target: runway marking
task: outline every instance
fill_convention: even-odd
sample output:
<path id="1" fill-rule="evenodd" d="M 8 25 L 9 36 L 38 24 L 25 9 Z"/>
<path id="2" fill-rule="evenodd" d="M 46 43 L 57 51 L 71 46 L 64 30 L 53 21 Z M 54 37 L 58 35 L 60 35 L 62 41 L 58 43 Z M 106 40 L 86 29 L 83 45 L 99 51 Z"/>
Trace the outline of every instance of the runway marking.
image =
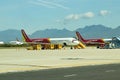
<path id="1" fill-rule="evenodd" d="M 61 60 L 78 60 L 83 59 L 85 58 L 61 58 Z"/>
<path id="2" fill-rule="evenodd" d="M 77 76 L 77 74 L 71 74 L 67 75 L 64 75 L 64 77 L 70 77 Z"/>
<path id="3" fill-rule="evenodd" d="M 115 72 L 117 70 L 107 70 L 104 72 Z"/>
<path id="4" fill-rule="evenodd" d="M 102 59 L 98 58 L 100 59 L 92 58 L 94 59 L 90 58 L 92 59 L 88 58 L 73 58 L 69 57 L 71 58 L 61 58 L 61 60 L 120 60 L 120 59 L 103 59 L 101 58 Z"/>

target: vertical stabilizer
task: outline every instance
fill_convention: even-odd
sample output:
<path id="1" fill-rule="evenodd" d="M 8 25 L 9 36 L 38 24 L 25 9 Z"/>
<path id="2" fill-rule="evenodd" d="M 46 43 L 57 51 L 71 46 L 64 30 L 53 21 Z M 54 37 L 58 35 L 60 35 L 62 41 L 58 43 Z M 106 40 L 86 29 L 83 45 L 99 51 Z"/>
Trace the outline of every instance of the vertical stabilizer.
<path id="1" fill-rule="evenodd" d="M 16 36 L 16 41 L 20 41 L 19 40 Z"/>
<path id="2" fill-rule="evenodd" d="M 23 29 L 21 31 L 23 37 L 26 42 L 31 42 L 31 40 L 27 35 Z"/>
<path id="3" fill-rule="evenodd" d="M 81 36 L 79 32 L 76 32 L 76 37 L 77 35 L 78 40 L 84 43 L 85 41 L 83 37 Z"/>

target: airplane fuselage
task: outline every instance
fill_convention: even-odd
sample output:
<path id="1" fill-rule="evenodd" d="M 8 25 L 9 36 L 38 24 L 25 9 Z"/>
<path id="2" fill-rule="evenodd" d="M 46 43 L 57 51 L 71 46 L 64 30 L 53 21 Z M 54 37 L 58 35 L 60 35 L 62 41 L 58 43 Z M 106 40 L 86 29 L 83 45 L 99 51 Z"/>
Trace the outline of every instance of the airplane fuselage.
<path id="1" fill-rule="evenodd" d="M 104 44 L 104 40 L 100 39 L 88 39 L 83 41 L 85 42 L 83 43 L 90 44 Z"/>
<path id="2" fill-rule="evenodd" d="M 50 40 L 47 38 L 37 38 L 33 39 L 29 39 L 32 40 L 30 42 L 43 43 L 50 43 Z"/>
<path id="3" fill-rule="evenodd" d="M 60 44 L 65 46 L 70 45 L 75 45 L 79 44 L 79 41 L 77 39 L 73 38 L 37 38 L 35 39 L 30 39 L 31 44 L 32 43 L 43 44 Z"/>
<path id="4" fill-rule="evenodd" d="M 73 38 L 51 38 L 49 39 L 52 44 L 60 44 L 65 46 L 70 45 L 75 45 L 79 44 L 79 41 L 77 39 Z"/>

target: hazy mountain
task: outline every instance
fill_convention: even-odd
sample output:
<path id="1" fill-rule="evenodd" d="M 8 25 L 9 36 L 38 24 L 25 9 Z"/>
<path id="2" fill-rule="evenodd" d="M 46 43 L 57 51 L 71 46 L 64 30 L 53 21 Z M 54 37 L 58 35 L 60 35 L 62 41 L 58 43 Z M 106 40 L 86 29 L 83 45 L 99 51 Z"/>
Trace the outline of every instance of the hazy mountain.
<path id="1" fill-rule="evenodd" d="M 115 32 L 114 29 L 101 25 L 93 25 L 91 26 L 85 26 L 87 27 L 77 29 L 77 31 L 78 31 L 86 38 L 111 38 L 111 36 L 116 36 L 112 34 Z"/>
<path id="2" fill-rule="evenodd" d="M 114 36 L 120 36 L 120 26 L 118 26 L 118 27 L 114 29 L 107 27 L 103 25 L 90 25 L 92 26 L 87 26 L 83 28 L 79 28 L 74 31 L 70 31 L 66 29 L 58 30 L 60 29 L 53 29 L 39 30 L 30 35 L 29 36 L 29 37 L 34 38 L 42 37 L 42 38 L 46 37 L 50 38 L 51 37 L 74 37 L 76 36 L 75 31 L 79 31 L 82 35 L 84 38 L 112 38 Z M 17 37 L 18 39 L 22 40 L 21 34 L 20 30 L 8 29 L 10 30 L 0 31 L 0 41 L 3 41 L 7 42 L 12 40 L 16 40 Z"/>
<path id="3" fill-rule="evenodd" d="M 16 38 L 21 39 L 21 34 L 20 30 L 10 29 L 4 31 L 0 31 L 0 41 L 5 41 L 6 42 L 14 40 L 16 40 Z"/>
<path id="4" fill-rule="evenodd" d="M 90 37 L 97 38 L 110 38 L 116 36 L 120 36 L 120 27 L 118 27 L 114 29 L 107 27 L 103 25 L 93 25 L 91 26 L 87 26 L 81 30 L 77 29 L 79 32 L 82 32 L 82 36 L 83 35 L 87 38 L 92 38 Z"/>
<path id="5" fill-rule="evenodd" d="M 60 29 L 47 29 L 45 30 L 40 30 L 35 32 L 30 36 L 33 37 L 50 37 L 54 38 L 55 36 L 55 38 L 60 37 L 70 37 L 75 35 L 73 31 L 70 31 L 66 29 L 58 30 Z"/>

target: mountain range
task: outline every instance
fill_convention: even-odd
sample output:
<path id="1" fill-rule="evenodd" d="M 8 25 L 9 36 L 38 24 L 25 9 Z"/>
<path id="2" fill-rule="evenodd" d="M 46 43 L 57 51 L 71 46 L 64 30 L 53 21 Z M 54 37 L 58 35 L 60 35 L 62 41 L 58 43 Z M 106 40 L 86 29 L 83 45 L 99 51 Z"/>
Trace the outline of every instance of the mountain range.
<path id="1" fill-rule="evenodd" d="M 79 28 L 73 31 L 72 31 L 65 29 L 60 29 L 62 30 L 56 29 L 50 29 L 40 30 L 36 31 L 30 35 L 29 36 L 29 37 L 34 38 L 43 37 L 41 38 L 49 37 L 47 38 L 53 37 L 51 38 L 58 37 L 76 37 L 75 31 L 76 32 L 77 31 L 79 31 L 84 38 L 111 38 L 115 36 L 120 36 L 120 26 L 117 26 L 119 27 L 112 29 L 114 28 L 107 27 L 103 25 L 89 25 L 91 26 L 86 26 L 83 28 Z M 0 31 L 0 41 L 8 42 L 14 40 L 16 40 L 16 38 L 19 38 L 17 39 L 22 40 L 22 38 L 21 31 L 19 30 L 11 29 L 7 29 L 9 30 Z"/>

